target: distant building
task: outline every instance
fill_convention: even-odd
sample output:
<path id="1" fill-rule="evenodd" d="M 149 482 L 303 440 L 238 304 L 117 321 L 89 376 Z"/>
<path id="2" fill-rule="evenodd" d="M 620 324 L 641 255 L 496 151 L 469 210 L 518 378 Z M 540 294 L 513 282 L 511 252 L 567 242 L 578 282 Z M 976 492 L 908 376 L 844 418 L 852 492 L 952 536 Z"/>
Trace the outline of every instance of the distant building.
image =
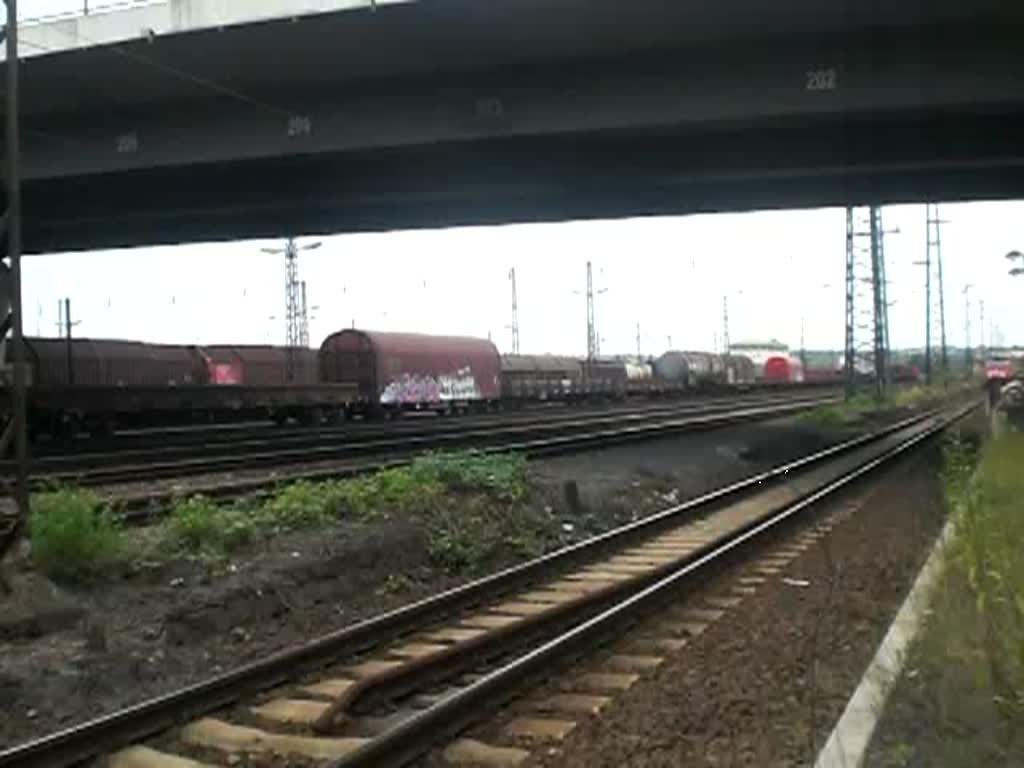
<path id="1" fill-rule="evenodd" d="M 768 341 L 746 341 L 731 343 L 729 347 L 729 353 L 747 356 L 758 368 L 762 368 L 767 359 L 774 356 L 789 354 L 789 346 L 777 340 L 773 339 Z"/>

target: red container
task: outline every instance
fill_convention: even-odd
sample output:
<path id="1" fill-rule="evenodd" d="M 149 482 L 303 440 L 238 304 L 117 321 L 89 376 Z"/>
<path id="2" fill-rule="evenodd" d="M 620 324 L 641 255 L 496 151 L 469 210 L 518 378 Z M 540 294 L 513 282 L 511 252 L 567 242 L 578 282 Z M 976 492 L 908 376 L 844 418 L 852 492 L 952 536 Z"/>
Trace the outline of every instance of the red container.
<path id="1" fill-rule="evenodd" d="M 436 336 L 420 334 L 379 332 L 347 329 L 331 335 L 322 344 L 319 355 L 321 381 L 328 383 L 356 383 L 360 401 L 373 406 L 414 407 L 463 402 L 497 400 L 501 397 L 499 353 L 493 343 L 487 340 L 470 337 Z"/>
<path id="2" fill-rule="evenodd" d="M 199 353 L 203 356 L 211 384 L 272 387 L 279 386 L 310 385 L 318 383 L 316 351 L 305 348 L 292 349 L 292 373 L 289 378 L 288 365 L 289 348 L 266 345 L 212 345 L 199 348 Z"/>

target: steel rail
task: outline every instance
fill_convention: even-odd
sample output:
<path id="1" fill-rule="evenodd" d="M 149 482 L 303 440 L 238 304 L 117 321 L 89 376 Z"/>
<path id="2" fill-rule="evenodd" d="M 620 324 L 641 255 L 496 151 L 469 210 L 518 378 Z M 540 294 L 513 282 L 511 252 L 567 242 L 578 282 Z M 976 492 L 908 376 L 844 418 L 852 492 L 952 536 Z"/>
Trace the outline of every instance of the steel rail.
<path id="1" fill-rule="evenodd" d="M 56 733 L 0 751 L 0 766 L 62 768 L 158 733 L 310 671 L 427 624 L 435 623 L 453 612 L 510 591 L 553 571 L 678 522 L 678 518 L 780 480 L 790 473 L 822 463 L 932 417 L 933 411 L 910 417 L 874 433 L 858 437 L 750 477 L 666 509 L 658 513 L 464 585 L 320 637 L 297 648 L 285 650 L 239 668 Z"/>
<path id="2" fill-rule="evenodd" d="M 640 403 L 633 401 L 573 405 L 554 403 L 500 411 L 474 412 L 454 418 L 414 413 L 392 421 L 356 420 L 337 425 L 276 426 L 262 423 L 217 424 L 135 431 L 106 437 L 82 438 L 68 446 L 54 441 L 45 441 L 36 446 L 34 467 L 43 468 L 73 462 L 100 462 L 114 455 L 146 458 L 154 450 L 181 452 L 200 448 L 212 451 L 219 447 L 256 446 L 260 444 L 305 444 L 329 440 L 367 440 L 376 437 L 390 437 L 535 422 L 578 419 L 606 415 L 626 415 L 688 410 L 746 402 L 780 400 L 830 391 L 841 391 L 835 386 L 811 385 L 805 387 L 781 389 L 767 388 L 738 391 L 731 394 L 721 393 L 659 398 Z"/>
<path id="3" fill-rule="evenodd" d="M 74 482 L 81 485 L 91 485 L 147 479 L 163 479 L 201 472 L 218 472 L 286 464 L 290 461 L 310 462 L 343 459 L 347 457 L 400 451 L 404 453 L 431 448 L 476 447 L 503 438 L 529 437 L 568 429 L 589 429 L 603 425 L 644 424 L 648 422 L 667 428 L 683 419 L 700 419 L 702 415 L 738 412 L 742 409 L 779 409 L 780 413 L 839 400 L 837 395 L 776 399 L 766 404 L 726 404 L 685 410 L 627 415 L 600 415 L 596 417 L 552 422 L 548 420 L 487 429 L 472 429 L 434 434 L 394 437 L 340 444 L 316 444 L 278 449 L 249 452 L 234 451 L 210 457 L 190 457 L 168 461 L 64 470 L 47 474 L 33 474 L 33 480 Z M 625 432 L 626 427 L 618 426 L 615 431 Z"/>
<path id="4" fill-rule="evenodd" d="M 598 615 L 594 616 L 464 688 L 449 695 L 395 727 L 372 739 L 349 754 L 328 764 L 328 768 L 399 768 L 421 756 L 436 744 L 457 734 L 496 706 L 508 700 L 523 686 L 550 673 L 551 667 L 583 653 L 621 625 L 633 622 L 689 579 L 698 575 L 762 536 L 777 529 L 811 506 L 843 489 L 880 467 L 891 462 L 977 408 L 980 403 L 973 403 L 913 435 L 879 456 L 870 459 L 781 509 L 761 516 L 719 539 L 700 548 L 666 570 L 671 570 L 652 584 L 628 596 Z"/>

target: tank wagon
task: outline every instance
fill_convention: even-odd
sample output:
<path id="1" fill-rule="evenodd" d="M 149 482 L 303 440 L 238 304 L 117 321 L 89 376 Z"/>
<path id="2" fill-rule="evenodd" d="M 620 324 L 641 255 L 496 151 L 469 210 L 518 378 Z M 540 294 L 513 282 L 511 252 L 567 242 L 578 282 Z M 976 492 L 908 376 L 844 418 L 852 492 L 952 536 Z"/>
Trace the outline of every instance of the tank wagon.
<path id="1" fill-rule="evenodd" d="M 381 332 L 346 329 L 326 337 L 319 351 L 320 381 L 356 385 L 356 396 L 348 406 L 349 413 L 390 414 L 405 410 L 432 410 L 444 412 L 484 409 L 497 404 L 501 397 L 500 356 L 494 344 L 488 340 L 466 337 Z"/>
<path id="2" fill-rule="evenodd" d="M 688 388 L 694 390 L 712 390 L 729 386 L 749 386 L 755 382 L 755 366 L 751 359 L 743 355 L 719 355 L 705 352 L 672 350 L 663 354 L 654 361 L 654 372 L 660 378 L 667 381 L 685 382 Z"/>

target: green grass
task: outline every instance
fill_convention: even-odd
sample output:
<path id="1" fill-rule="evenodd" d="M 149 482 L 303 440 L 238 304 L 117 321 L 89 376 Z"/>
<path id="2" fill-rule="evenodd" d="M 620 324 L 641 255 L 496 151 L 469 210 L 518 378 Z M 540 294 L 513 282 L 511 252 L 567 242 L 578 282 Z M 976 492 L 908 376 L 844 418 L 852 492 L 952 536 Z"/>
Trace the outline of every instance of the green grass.
<path id="1" fill-rule="evenodd" d="M 560 533 L 552 517 L 528 509 L 529 475 L 525 457 L 514 454 L 486 454 L 474 450 L 449 453 L 431 453 L 415 458 L 410 464 L 352 478 L 319 482 L 297 481 L 283 485 L 266 497 L 223 503 L 199 494 L 175 500 L 164 523 L 146 536 L 127 537 L 106 505 L 89 490 L 61 488 L 34 496 L 31 524 L 32 550 L 36 565 L 50 573 L 73 573 L 131 557 L 160 560 L 185 552 L 215 559 L 245 549 L 281 531 L 329 526 L 341 521 L 380 522 L 397 513 L 420 523 L 426 530 L 429 555 L 438 567 L 455 572 L 475 569 L 541 553 Z"/>
<path id="2" fill-rule="evenodd" d="M 944 479 L 948 510 L 956 532 L 947 550 L 944 571 L 933 593 L 926 625 L 913 646 L 885 718 L 893 717 L 900 733 L 898 742 L 890 744 L 884 756 L 883 766 L 941 765 L 947 768 L 972 768 L 979 765 L 1024 765 L 1024 435 L 1011 432 L 986 444 L 977 458 L 967 444 L 955 439 L 946 443 Z"/>
<path id="3" fill-rule="evenodd" d="M 486 454 L 473 450 L 459 452 L 427 454 L 414 460 L 410 470 L 415 476 L 428 477 L 452 491 L 481 491 L 508 501 L 517 501 L 525 496 L 528 485 L 527 461 L 524 455 L 512 453 Z"/>
<path id="4" fill-rule="evenodd" d="M 799 420 L 808 423 L 827 428 L 843 428 L 852 426 L 861 420 L 865 414 L 878 410 L 881 406 L 873 397 L 865 394 L 858 394 L 841 403 L 820 406 L 800 414 Z"/>
<path id="5" fill-rule="evenodd" d="M 867 417 L 901 408 L 924 407 L 937 403 L 953 394 L 960 387 L 951 383 L 947 386 L 940 383 L 931 385 L 917 385 L 907 388 L 896 389 L 893 393 L 881 400 L 865 392 L 858 393 L 841 403 L 821 406 L 802 413 L 799 417 L 801 421 L 822 427 L 839 429 L 854 427 Z"/>
<path id="6" fill-rule="evenodd" d="M 985 447 L 975 473 L 971 475 L 966 471 L 961 449 L 953 448 L 948 453 L 949 476 L 947 490 L 957 532 L 951 565 L 965 580 L 973 597 L 973 610 L 965 627 L 976 630 L 984 666 L 993 696 L 1003 714 L 1018 720 L 1024 729 L 1024 434 L 1010 432 L 992 441 Z"/>
<path id="7" fill-rule="evenodd" d="M 499 546 L 493 537 L 501 538 L 508 525 L 507 506 L 523 501 L 529 488 L 526 458 L 515 454 L 485 454 L 475 450 L 449 453 L 430 453 L 414 459 L 410 464 L 352 478 L 314 482 L 302 480 L 283 485 L 263 501 L 239 502 L 225 506 L 200 495 L 182 499 L 174 503 L 167 526 L 172 545 L 217 557 L 251 544 L 258 539 L 282 530 L 326 526 L 341 520 L 378 521 L 397 513 L 414 516 L 427 526 L 431 556 L 442 567 L 453 570 L 476 566 Z M 520 532 L 512 536 L 508 551 L 533 550 L 537 544 Z M 481 510 L 492 511 L 496 504 L 503 512 L 493 518 Z"/>
<path id="8" fill-rule="evenodd" d="M 167 523 L 167 530 L 173 541 L 188 550 L 217 554 L 225 553 L 250 543 L 255 539 L 260 526 L 252 510 L 240 505 L 221 505 L 200 494 L 174 502 Z"/>
<path id="9" fill-rule="evenodd" d="M 49 491 L 34 494 L 31 501 L 32 511 L 29 526 L 32 558 L 37 567 L 49 574 L 59 576 L 72 576 L 118 560 L 124 551 L 124 537 L 111 512 L 91 490 L 60 487 Z"/>

